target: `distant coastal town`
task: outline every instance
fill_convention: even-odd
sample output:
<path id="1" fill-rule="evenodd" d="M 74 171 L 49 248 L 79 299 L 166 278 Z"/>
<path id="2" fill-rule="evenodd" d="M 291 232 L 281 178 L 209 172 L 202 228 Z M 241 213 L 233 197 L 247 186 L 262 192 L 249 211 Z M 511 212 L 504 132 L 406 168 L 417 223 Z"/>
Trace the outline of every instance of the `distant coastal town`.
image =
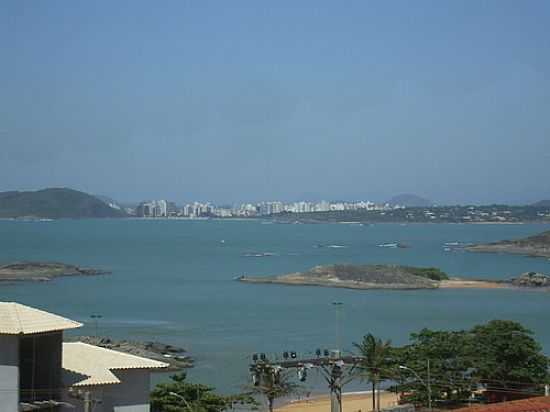
<path id="1" fill-rule="evenodd" d="M 281 201 L 273 201 L 254 203 L 244 203 L 234 206 L 219 206 L 209 202 L 195 202 L 186 204 L 179 208 L 175 203 L 164 200 L 143 201 L 135 208 L 125 208 L 127 215 L 145 218 L 238 218 L 269 217 L 281 222 L 317 223 L 322 222 L 362 222 L 375 223 L 379 222 L 404 223 L 505 223 L 550 222 L 550 206 L 546 204 L 539 204 L 519 206 L 503 205 L 409 206 L 395 203 L 377 203 L 370 201 L 322 201 L 318 202 L 302 201 L 286 203 Z"/>
<path id="2" fill-rule="evenodd" d="M 163 200 L 142 201 L 135 209 L 131 208 L 125 209 L 128 214 L 140 217 L 188 217 L 192 218 L 203 217 L 246 217 L 267 216 L 285 213 L 308 213 L 338 211 L 385 211 L 406 207 L 402 205 L 393 205 L 389 203 L 379 204 L 369 201 L 357 201 L 353 202 L 345 201 L 330 202 L 326 201 L 315 202 L 303 201 L 286 203 L 281 201 L 272 201 L 253 203 L 244 203 L 234 206 L 219 206 L 209 202 L 195 202 L 186 204 L 182 207 L 178 207 L 175 202 Z"/>

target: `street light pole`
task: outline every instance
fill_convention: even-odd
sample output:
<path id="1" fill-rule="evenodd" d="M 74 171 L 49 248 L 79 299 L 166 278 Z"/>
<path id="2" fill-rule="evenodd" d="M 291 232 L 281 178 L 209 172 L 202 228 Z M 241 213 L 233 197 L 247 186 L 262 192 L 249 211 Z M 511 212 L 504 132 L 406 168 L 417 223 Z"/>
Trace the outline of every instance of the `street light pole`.
<path id="1" fill-rule="evenodd" d="M 335 307 L 336 311 L 336 348 L 339 352 L 341 349 L 341 333 L 340 329 L 341 315 L 341 309 L 343 305 L 343 302 L 338 302 L 336 301 L 331 304 Z"/>
<path id="2" fill-rule="evenodd" d="M 100 318 L 101 320 L 102 316 L 102 315 L 95 313 L 89 316 L 94 320 L 95 326 L 95 336 L 97 339 L 98 335 L 98 323 Z"/>
<path id="3" fill-rule="evenodd" d="M 427 363 L 427 383 L 424 381 L 416 371 L 410 368 L 403 365 L 399 365 L 399 369 L 407 370 L 413 373 L 422 384 L 427 388 L 428 396 L 428 405 L 429 411 L 432 411 L 432 393 L 431 389 L 430 372 L 430 362 L 428 358 Z"/>

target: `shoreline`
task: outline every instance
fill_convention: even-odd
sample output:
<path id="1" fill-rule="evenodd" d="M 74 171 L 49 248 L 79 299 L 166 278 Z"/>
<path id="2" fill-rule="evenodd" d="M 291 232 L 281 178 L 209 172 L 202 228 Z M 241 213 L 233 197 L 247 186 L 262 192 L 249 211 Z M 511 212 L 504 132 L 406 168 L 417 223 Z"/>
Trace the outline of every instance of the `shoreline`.
<path id="1" fill-rule="evenodd" d="M 241 282 L 255 284 L 271 284 L 287 286 L 307 286 L 324 287 L 341 288 L 359 290 L 398 290 L 403 291 L 426 290 L 451 289 L 476 289 L 485 290 L 489 289 L 496 290 L 505 289 L 509 290 L 530 291 L 548 291 L 548 288 L 540 287 L 517 286 L 508 281 L 498 281 L 456 278 L 439 281 L 436 287 L 416 287 L 398 284 L 375 284 L 364 282 L 349 283 L 344 281 L 338 282 L 315 280 L 281 279 L 272 278 L 250 277 L 242 276 L 235 279 Z"/>

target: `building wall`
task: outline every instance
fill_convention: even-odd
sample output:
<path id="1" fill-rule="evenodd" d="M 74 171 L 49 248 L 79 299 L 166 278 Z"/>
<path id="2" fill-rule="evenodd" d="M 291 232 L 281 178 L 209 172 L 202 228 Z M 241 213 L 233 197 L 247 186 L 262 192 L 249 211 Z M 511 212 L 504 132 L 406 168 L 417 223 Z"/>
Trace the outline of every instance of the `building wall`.
<path id="1" fill-rule="evenodd" d="M 105 393 L 105 400 L 111 403 L 113 412 L 150 412 L 150 370 L 132 369 L 129 370 L 120 370 L 112 371 L 122 382 L 118 385 L 112 385 L 108 392 Z M 112 412 L 109 409 L 103 412 Z"/>
<path id="2" fill-rule="evenodd" d="M 92 399 L 100 401 L 94 405 L 93 412 L 150 412 L 150 370 L 130 369 L 128 370 L 116 370 L 112 371 L 122 382 L 119 384 L 91 386 L 81 388 L 82 391 L 90 390 Z M 83 401 L 73 398 L 68 397 L 64 399 L 76 407 L 73 409 L 66 409 L 66 412 L 83 412 Z"/>
<path id="3" fill-rule="evenodd" d="M 13 412 L 18 411 L 19 397 L 19 351 L 18 336 L 10 335 L 0 335 L 0 387 L 3 391 L 0 391 L 0 412 Z"/>

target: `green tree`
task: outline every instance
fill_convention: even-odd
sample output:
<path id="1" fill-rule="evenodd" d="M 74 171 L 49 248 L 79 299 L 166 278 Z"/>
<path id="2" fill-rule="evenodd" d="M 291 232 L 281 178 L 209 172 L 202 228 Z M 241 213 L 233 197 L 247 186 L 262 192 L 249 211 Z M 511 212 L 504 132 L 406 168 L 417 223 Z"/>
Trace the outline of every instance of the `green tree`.
<path id="1" fill-rule="evenodd" d="M 470 355 L 476 359 L 475 366 L 475 375 L 482 384 L 489 390 L 515 391 L 532 390 L 538 386 L 548 382 L 549 378 L 548 370 L 549 364 L 548 358 L 542 352 L 542 348 L 532 336 L 532 332 L 515 321 L 494 320 L 486 324 L 474 327 L 470 332 L 473 338 L 470 348 Z"/>
<path id="2" fill-rule="evenodd" d="M 431 389 L 431 398 L 434 403 L 458 404 L 469 398 L 481 383 L 487 390 L 513 394 L 530 394 L 542 390 L 542 384 L 548 383 L 548 359 L 541 351 L 541 347 L 532 336 L 532 332 L 515 322 L 499 320 L 495 320 L 486 324 L 476 326 L 468 331 L 434 331 L 427 329 L 411 334 L 411 344 L 396 350 L 398 364 L 405 366 L 398 381 L 397 389 L 402 392 L 402 400 L 424 405 L 428 404 L 428 385 Z M 428 375 L 428 359 L 430 368 Z"/>
<path id="3" fill-rule="evenodd" d="M 156 412 L 221 412 L 227 410 L 235 404 L 245 404 L 253 407 L 258 404 L 249 394 L 242 394 L 225 396 L 214 393 L 214 388 L 206 385 L 191 383 L 186 381 L 186 373 L 184 372 L 171 376 L 171 382 L 163 383 L 158 384 L 152 392 L 150 396 L 152 410 Z"/>
<path id="4" fill-rule="evenodd" d="M 363 358 L 357 369 L 357 374 L 361 380 L 372 383 L 372 398 L 373 410 L 380 410 L 380 382 L 390 377 L 390 369 L 395 366 L 395 362 L 390 359 L 392 352 L 391 341 L 385 341 L 375 337 L 369 333 L 362 338 L 361 342 L 353 344 Z"/>
<path id="5" fill-rule="evenodd" d="M 411 344 L 399 349 L 397 357 L 399 364 L 405 367 L 400 372 L 398 389 L 403 393 L 402 400 L 427 406 L 430 395 L 433 403 L 459 403 L 470 396 L 475 388 L 475 382 L 472 378 L 472 360 L 469 356 L 468 346 L 471 339 L 467 332 L 437 331 L 424 329 L 417 333 L 411 334 Z"/>
<path id="6" fill-rule="evenodd" d="M 255 383 L 247 388 L 253 394 L 263 395 L 267 401 L 268 411 L 273 412 L 274 401 L 279 398 L 298 393 L 301 387 L 292 381 L 287 371 L 281 369 L 268 364 L 257 364 L 255 369 L 253 370 Z"/>

